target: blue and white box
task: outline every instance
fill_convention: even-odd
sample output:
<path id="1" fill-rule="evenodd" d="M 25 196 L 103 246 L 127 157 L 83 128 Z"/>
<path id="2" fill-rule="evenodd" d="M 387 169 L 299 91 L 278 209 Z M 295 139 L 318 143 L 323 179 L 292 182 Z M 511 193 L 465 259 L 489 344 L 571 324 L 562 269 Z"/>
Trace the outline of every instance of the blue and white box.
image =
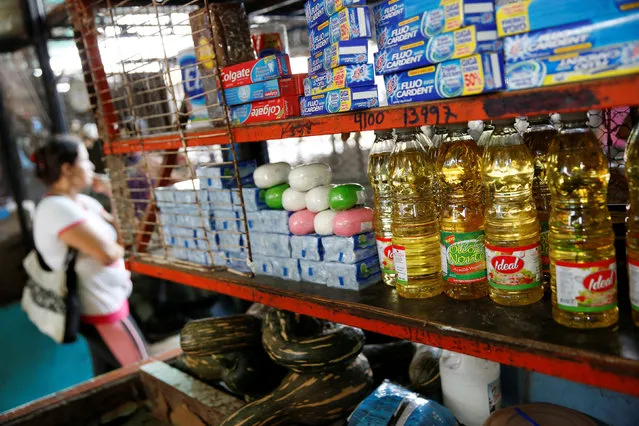
<path id="1" fill-rule="evenodd" d="M 506 65 L 506 78 L 508 90 L 516 90 L 547 86 L 564 83 L 583 81 L 608 77 L 614 77 L 639 72 L 639 42 L 625 43 L 577 53 L 530 60 Z"/>
<path id="2" fill-rule="evenodd" d="M 247 211 L 246 213 L 246 217 L 248 228 L 249 233 L 260 232 L 269 231 L 264 228 L 262 216 L 260 211 L 255 211 L 251 212 Z"/>
<path id="3" fill-rule="evenodd" d="M 495 12 L 494 2 L 487 0 L 387 0 L 374 7 L 374 25 L 378 34 L 382 33 L 384 28 L 397 28 L 401 31 L 406 31 L 405 27 L 409 25 L 413 28 L 417 22 L 422 36 L 429 37 L 445 32 L 453 31 L 462 27 L 472 25 L 478 25 L 478 31 L 496 31 Z"/>
<path id="4" fill-rule="evenodd" d="M 215 251 L 217 252 L 213 252 L 213 264 L 216 266 L 226 266 L 228 265 L 228 261 L 227 254 L 223 251 Z"/>
<path id="5" fill-rule="evenodd" d="M 330 20 L 328 20 L 314 27 L 309 27 L 308 31 L 309 39 L 309 44 L 311 51 L 311 57 L 315 52 L 322 51 L 331 44 L 331 33 Z"/>
<path id="6" fill-rule="evenodd" d="M 507 64 L 545 57 L 575 53 L 639 40 L 639 13 L 631 13 L 621 17 L 584 25 L 583 23 L 568 24 L 560 27 L 547 29 L 511 36 L 504 38 L 504 55 Z"/>
<path id="7" fill-rule="evenodd" d="M 252 232 L 250 235 L 252 253 L 259 255 L 271 257 L 282 257 L 291 258 L 291 251 L 290 236 L 283 234 L 276 234 L 268 232 Z"/>
<path id="8" fill-rule="evenodd" d="M 205 179 L 200 179 L 199 184 L 202 188 L 228 189 L 237 187 L 237 182 L 235 178 L 235 170 L 233 164 L 228 165 L 214 166 L 201 166 L 196 168 L 196 176 L 200 178 L 207 178 Z M 253 178 L 253 173 L 257 167 L 255 160 L 245 160 L 238 162 L 238 172 L 242 185 L 250 185 L 254 183 Z"/>
<path id="9" fill-rule="evenodd" d="M 208 251 L 194 251 L 192 250 L 188 252 L 188 260 L 193 263 L 204 266 L 213 266 L 213 261 L 211 255 Z"/>
<path id="10" fill-rule="evenodd" d="M 292 213 L 284 210 L 267 210 L 269 209 L 261 211 L 263 229 L 267 230 L 271 233 L 290 235 L 289 222 L 289 218 Z"/>
<path id="11" fill-rule="evenodd" d="M 366 6 L 360 7 L 346 8 L 331 16 L 330 21 L 330 26 L 331 42 L 334 43 L 341 41 L 363 38 L 370 38 L 372 34 L 369 15 L 371 10 Z"/>
<path id="12" fill-rule="evenodd" d="M 219 248 L 224 251 L 236 252 L 240 252 L 244 251 L 245 247 L 243 235 L 237 232 L 218 232 L 217 235 L 217 239 L 219 243 Z"/>
<path id="13" fill-rule="evenodd" d="M 322 244 L 324 251 L 324 260 L 327 262 L 354 263 L 374 256 L 377 252 L 375 235 L 374 231 L 349 237 L 329 236 L 322 237 Z"/>
<path id="14" fill-rule="evenodd" d="M 247 252 L 227 252 L 228 263 L 227 264 L 229 268 L 234 269 L 238 271 L 245 272 L 251 272 L 247 262 L 248 258 L 247 257 Z"/>
<path id="15" fill-rule="evenodd" d="M 300 112 L 302 116 L 307 116 L 327 114 L 373 108 L 379 106 L 378 91 L 376 86 L 367 86 L 365 87 L 358 87 L 341 89 L 310 96 L 300 97 Z"/>
<path id="16" fill-rule="evenodd" d="M 231 210 L 214 210 L 214 220 L 215 228 L 217 232 L 229 231 L 238 231 L 243 230 L 243 226 L 241 224 L 240 212 Z"/>
<path id="17" fill-rule="evenodd" d="M 271 261 L 273 268 L 273 275 L 280 278 L 287 280 L 294 281 L 301 281 L 301 276 L 298 259 L 283 258 L 279 258 L 273 257 Z"/>
<path id="18" fill-rule="evenodd" d="M 258 275 L 273 276 L 274 274 L 273 266 L 270 258 L 263 256 L 254 255 L 252 259 L 253 265 L 253 272 Z"/>
<path id="19" fill-rule="evenodd" d="M 244 207 L 247 212 L 251 212 L 265 209 L 267 207 L 265 201 L 265 190 L 258 188 L 249 187 L 247 188 L 242 188 L 242 193 L 244 201 Z M 234 190 L 232 193 L 232 199 L 233 209 L 236 210 L 241 211 L 242 207 L 242 201 L 238 190 Z"/>
<path id="20" fill-rule="evenodd" d="M 495 0 L 497 28 L 501 37 L 543 29 L 559 27 L 565 25 L 579 22 L 583 25 L 609 19 L 615 19 L 629 13 L 634 13 L 639 6 L 635 0 L 564 0 L 560 1 L 552 0 Z"/>
<path id="21" fill-rule="evenodd" d="M 213 211 L 218 210 L 231 210 L 233 205 L 232 194 L 232 190 L 228 189 L 208 189 L 209 193 L 208 195 L 210 204 Z"/>
<path id="22" fill-rule="evenodd" d="M 323 250 L 321 242 L 321 237 L 318 235 L 305 235 L 301 236 L 295 235 L 290 236 L 291 253 L 291 257 L 299 259 L 318 261 L 323 261 Z"/>
<path id="23" fill-rule="evenodd" d="M 311 75 L 304 80 L 304 91 L 305 96 L 309 96 L 347 87 L 354 87 L 371 86 L 375 84 L 374 79 L 374 69 L 372 64 L 360 64 L 356 65 L 348 65 L 342 66 L 326 71 Z"/>
<path id="24" fill-rule="evenodd" d="M 313 75 L 323 71 L 327 71 L 342 65 L 365 64 L 368 60 L 368 39 L 354 39 L 356 40 L 341 41 L 333 43 L 324 49 L 316 52 L 311 55 L 308 60 L 308 71 L 309 75 Z"/>
<path id="25" fill-rule="evenodd" d="M 489 54 L 479 54 L 464 58 L 452 60 L 435 65 L 392 74 L 385 75 L 385 79 L 388 103 L 391 105 L 412 102 L 426 101 L 470 95 L 502 90 L 505 86 L 502 55 L 494 52 Z"/>
<path id="26" fill-rule="evenodd" d="M 335 13 L 342 10 L 347 7 L 367 4 L 365 0 L 308 0 L 305 4 L 305 13 L 307 24 L 309 28 L 317 25 L 327 20 Z"/>
<path id="27" fill-rule="evenodd" d="M 205 92 L 202 85 L 197 58 L 193 49 L 188 49 L 178 54 L 178 65 L 181 71 L 182 83 L 185 95 L 189 102 L 191 107 L 189 118 L 192 126 L 197 126 L 201 124 L 207 124 L 209 119 L 206 102 Z"/>
<path id="28" fill-rule="evenodd" d="M 381 274 L 377 255 L 368 259 L 362 260 L 353 264 L 331 263 L 326 263 L 327 273 L 327 286 L 352 290 L 359 290 L 377 282 L 381 279 Z"/>
<path id="29" fill-rule="evenodd" d="M 299 263 L 300 265 L 301 277 L 302 281 L 310 282 L 312 283 L 326 285 L 328 279 L 327 276 L 327 264 L 323 262 L 304 260 L 300 259 Z"/>

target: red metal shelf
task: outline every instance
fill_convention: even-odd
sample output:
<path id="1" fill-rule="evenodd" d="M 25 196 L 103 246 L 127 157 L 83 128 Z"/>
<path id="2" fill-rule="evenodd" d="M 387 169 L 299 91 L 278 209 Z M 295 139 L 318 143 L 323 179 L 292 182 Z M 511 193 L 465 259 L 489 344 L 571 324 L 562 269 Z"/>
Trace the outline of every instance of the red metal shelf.
<path id="1" fill-rule="evenodd" d="M 630 313 L 622 313 L 622 322 L 617 330 L 578 331 L 565 328 L 553 322 L 550 312 L 550 304 L 547 300 L 527 307 L 509 308 L 496 305 L 486 298 L 468 302 L 454 301 L 444 296 L 423 300 L 411 300 L 399 298 L 394 290 L 380 283 L 359 292 L 334 289 L 314 284 L 286 281 L 267 277 L 245 278 L 228 273 L 212 273 L 196 272 L 168 266 L 133 261 L 128 264 L 131 271 L 217 292 L 278 308 L 337 322 L 396 337 L 443 348 L 574 381 L 639 396 L 639 331 L 629 322 Z"/>
<path id="2" fill-rule="evenodd" d="M 639 76 L 634 75 L 620 78 L 607 79 L 536 89 L 458 98 L 438 101 L 377 108 L 369 110 L 275 121 L 234 127 L 232 131 L 236 142 L 250 142 L 371 130 L 379 130 L 414 126 L 458 123 L 473 120 L 492 120 L 555 112 L 564 113 L 639 104 Z M 147 136 L 139 140 L 116 140 L 106 144 L 105 152 L 119 154 L 141 151 L 178 149 L 183 146 L 179 134 Z M 229 143 L 225 129 L 204 129 L 185 133 L 186 146 L 203 146 Z"/>

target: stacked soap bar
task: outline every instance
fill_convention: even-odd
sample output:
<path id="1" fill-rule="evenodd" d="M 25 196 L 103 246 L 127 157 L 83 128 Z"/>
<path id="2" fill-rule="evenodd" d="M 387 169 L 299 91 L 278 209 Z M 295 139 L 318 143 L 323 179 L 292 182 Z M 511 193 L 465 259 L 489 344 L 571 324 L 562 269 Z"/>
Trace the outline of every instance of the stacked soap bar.
<path id="1" fill-rule="evenodd" d="M 385 76 L 388 104 L 440 99 L 503 89 L 501 56 L 502 42 L 498 37 L 494 11 L 494 2 L 483 0 L 386 0 L 374 7 L 374 22 L 379 50 L 375 55 L 375 73 Z"/>
<path id="2" fill-rule="evenodd" d="M 298 97 L 303 93 L 303 81 L 306 75 L 291 75 L 289 56 L 284 54 L 278 54 L 264 57 L 260 59 L 221 68 L 222 83 L 226 104 L 230 106 L 230 120 L 233 125 L 244 124 L 294 117 L 299 115 Z"/>
<path id="3" fill-rule="evenodd" d="M 366 198 L 364 188 L 357 184 L 331 185 L 332 175 L 330 168 L 324 164 L 307 164 L 291 169 L 287 163 L 274 163 L 261 166 L 253 173 L 256 186 L 265 192 L 265 203 L 269 209 L 247 214 L 253 259 L 253 270 L 258 274 L 273 276 L 289 280 L 302 280 L 319 284 L 355 290 L 379 281 L 380 275 L 373 224 L 372 211 L 363 205 Z"/>
<path id="4" fill-rule="evenodd" d="M 377 89 L 374 82 L 374 67 L 368 63 L 368 44 L 371 37 L 370 11 L 364 0 L 308 0 L 305 5 L 305 9 L 308 26 L 311 54 L 308 60 L 309 75 L 304 84 L 304 97 L 300 97 L 300 114 L 304 116 L 333 113 L 374 107 L 379 105 Z"/>
<path id="5" fill-rule="evenodd" d="M 515 9 L 512 5 L 522 6 L 520 1 L 509 5 L 498 3 L 498 16 L 500 20 L 500 31 L 504 34 L 522 33 L 504 37 L 504 51 L 506 63 L 506 82 L 509 90 L 514 90 L 546 86 L 562 83 L 583 81 L 598 78 L 617 76 L 639 72 L 639 8 L 623 8 L 624 1 L 615 2 L 606 0 L 598 3 L 596 10 L 589 9 L 580 2 L 574 14 L 564 14 L 565 3 L 572 3 L 571 1 L 561 2 L 561 6 L 557 5 L 559 11 L 554 10 L 547 20 L 541 20 L 539 8 L 546 1 L 533 1 L 524 8 Z M 520 17 L 527 17 L 526 25 L 520 26 L 514 24 Z"/>

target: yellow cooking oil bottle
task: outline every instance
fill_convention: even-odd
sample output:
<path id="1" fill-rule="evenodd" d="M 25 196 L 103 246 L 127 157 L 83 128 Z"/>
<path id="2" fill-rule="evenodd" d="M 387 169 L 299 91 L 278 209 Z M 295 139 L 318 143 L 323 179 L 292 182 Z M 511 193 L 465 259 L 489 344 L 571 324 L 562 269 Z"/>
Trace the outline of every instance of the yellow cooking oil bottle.
<path id="1" fill-rule="evenodd" d="M 437 158 L 440 146 L 448 135 L 448 129 L 444 126 L 438 126 L 433 127 L 433 136 L 429 139 L 431 139 L 431 143 L 427 150 L 432 162 L 435 163 L 437 162 Z M 440 181 L 439 178 L 435 179 L 433 191 L 435 196 L 436 212 L 438 219 L 441 212 L 442 204 L 442 197 L 441 192 Z"/>
<path id="2" fill-rule="evenodd" d="M 614 325 L 618 319 L 616 273 L 616 263 L 613 232 L 610 214 L 607 207 L 607 191 L 610 172 L 601 145 L 586 123 L 585 113 L 562 115 L 563 126 L 554 139 L 548 154 L 547 176 L 551 194 L 550 232 L 549 236 L 553 319 L 560 324 L 574 328 L 599 328 Z"/>
<path id="3" fill-rule="evenodd" d="M 518 306 L 535 303 L 543 297 L 539 222 L 532 193 L 534 170 L 532 157 L 521 136 L 513 126 L 512 121 L 498 121 L 484 152 L 482 161 L 484 185 L 486 194 L 485 229 L 486 261 L 490 296 L 493 301 L 501 305 Z"/>
<path id="4" fill-rule="evenodd" d="M 392 129 L 383 131 L 375 131 L 375 139 L 370 152 L 368 167 L 368 175 L 373 190 L 374 202 L 374 216 L 377 248 L 381 269 L 383 282 L 390 286 L 395 286 L 395 273 L 393 261 L 392 234 L 391 228 L 392 220 L 392 200 L 389 179 L 389 159 L 394 146 L 394 135 Z"/>
<path id="5" fill-rule="evenodd" d="M 399 295 L 408 298 L 425 298 L 435 296 L 441 293 L 443 289 L 441 270 L 439 239 L 439 228 L 436 214 L 433 188 L 435 179 L 435 165 L 422 141 L 425 137 L 419 128 L 396 128 L 396 142 L 390 157 L 389 168 L 393 205 L 392 225 L 391 225 L 396 288 Z"/>
<path id="6" fill-rule="evenodd" d="M 477 141 L 477 145 L 480 153 L 483 157 L 483 153 L 495 129 L 495 127 L 491 121 L 485 121 L 483 124 L 483 129 L 481 135 Z"/>
<path id="7" fill-rule="evenodd" d="M 548 239 L 549 231 L 550 197 L 550 191 L 547 183 L 546 170 L 547 156 L 550 145 L 557 133 L 557 129 L 553 125 L 550 120 L 550 116 L 539 116 L 528 119 L 529 124 L 527 129 L 523 135 L 524 142 L 533 156 L 534 169 L 533 186 L 533 196 L 535 203 L 541 231 L 540 242 L 542 261 L 543 278 L 544 290 L 550 291 L 550 263 Z"/>
<path id="8" fill-rule="evenodd" d="M 639 327 L 639 125 L 635 125 L 629 137 L 625 153 L 625 168 L 628 180 L 629 192 L 628 227 L 626 240 L 627 248 L 627 255 L 628 273 L 630 289 L 630 295 L 632 310 L 632 318 L 635 325 Z"/>
<path id="9" fill-rule="evenodd" d="M 453 299 L 464 300 L 476 299 L 488 295 L 488 289 L 484 240 L 484 216 L 482 198 L 481 158 L 476 142 L 468 133 L 465 124 L 448 126 L 450 132 L 441 145 L 437 159 L 437 171 L 441 189 L 442 207 L 440 214 L 440 233 L 441 263 L 445 294 Z"/>

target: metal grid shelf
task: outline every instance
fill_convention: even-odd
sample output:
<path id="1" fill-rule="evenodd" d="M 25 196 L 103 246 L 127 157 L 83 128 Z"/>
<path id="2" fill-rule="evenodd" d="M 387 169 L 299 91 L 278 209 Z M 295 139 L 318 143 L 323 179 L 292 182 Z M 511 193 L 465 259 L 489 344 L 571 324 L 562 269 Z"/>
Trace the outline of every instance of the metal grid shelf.
<path id="1" fill-rule="evenodd" d="M 537 115 L 552 112 L 564 113 L 636 104 L 639 99 L 639 76 L 634 75 L 626 77 L 563 85 L 552 87 L 520 91 L 499 93 L 431 102 L 407 104 L 346 113 L 299 118 L 232 127 L 232 134 L 236 143 L 351 132 L 427 125 L 460 123 L 472 120 L 494 120 L 504 118 L 513 118 L 520 115 Z M 136 139 L 113 139 L 105 148 L 109 154 L 121 154 L 133 152 L 175 149 L 182 146 L 182 140 L 179 134 L 149 135 Z M 228 143 L 228 135 L 215 129 L 203 129 L 189 132 L 183 136 L 187 146 L 215 145 Z"/>
<path id="2" fill-rule="evenodd" d="M 622 313 L 619 330 L 580 331 L 567 329 L 552 321 L 549 300 L 522 308 L 506 308 L 497 306 L 487 299 L 464 302 L 456 301 L 443 296 L 421 300 L 402 299 L 387 286 L 379 284 L 358 292 L 347 291 L 301 282 L 292 282 L 268 277 L 244 278 L 228 273 L 201 273 L 179 268 L 172 265 L 167 267 L 133 261 L 128 264 L 131 271 L 217 292 L 306 315 L 329 320 L 412 341 L 426 344 L 590 385 L 601 387 L 639 397 L 639 332 L 629 321 L 629 313 Z"/>

